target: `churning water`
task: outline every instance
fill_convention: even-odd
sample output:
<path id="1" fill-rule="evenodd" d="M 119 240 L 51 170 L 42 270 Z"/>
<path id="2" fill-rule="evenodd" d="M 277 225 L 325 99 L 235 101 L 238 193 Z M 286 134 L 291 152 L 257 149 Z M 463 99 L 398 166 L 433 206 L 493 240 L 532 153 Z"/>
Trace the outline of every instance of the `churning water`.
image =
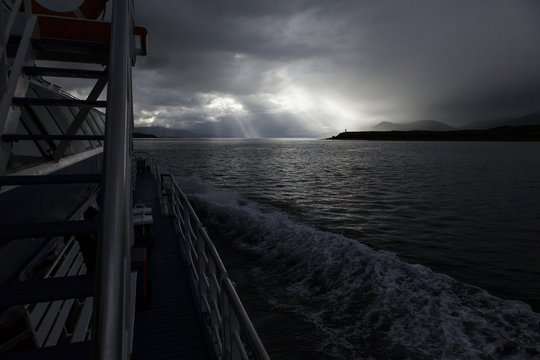
<path id="1" fill-rule="evenodd" d="M 540 314 L 540 267 L 538 259 L 540 252 L 540 169 L 538 165 L 539 143 L 421 142 L 385 142 L 298 140 L 178 140 L 138 140 L 135 147 L 156 156 L 162 172 L 173 173 L 190 198 L 219 250 L 241 297 L 272 357 L 287 359 L 466 359 L 540 359 Z"/>

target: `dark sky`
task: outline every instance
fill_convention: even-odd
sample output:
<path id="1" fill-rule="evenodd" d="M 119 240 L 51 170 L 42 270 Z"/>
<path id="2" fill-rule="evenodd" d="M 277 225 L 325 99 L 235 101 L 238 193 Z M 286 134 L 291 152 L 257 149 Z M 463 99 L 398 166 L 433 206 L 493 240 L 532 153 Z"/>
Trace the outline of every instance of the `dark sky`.
<path id="1" fill-rule="evenodd" d="M 402 122 L 431 119 L 453 124 L 464 124 L 472 121 L 523 115 L 540 109 L 540 0 L 417 1 L 303 0 L 160 0 L 156 1 L 136 1 L 136 22 L 149 30 L 149 56 L 139 59 L 134 72 L 134 91 L 137 125 L 159 125 L 227 136 L 264 137 L 315 137 L 336 134 L 344 129 L 361 130 L 383 121 Z"/>

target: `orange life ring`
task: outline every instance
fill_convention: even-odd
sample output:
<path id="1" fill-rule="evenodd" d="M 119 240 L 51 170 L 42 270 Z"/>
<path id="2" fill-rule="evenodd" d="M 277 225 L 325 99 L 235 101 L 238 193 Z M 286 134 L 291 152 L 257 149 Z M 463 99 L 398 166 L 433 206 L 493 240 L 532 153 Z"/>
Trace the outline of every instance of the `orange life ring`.
<path id="1" fill-rule="evenodd" d="M 65 12 L 59 12 L 51 10 L 43 6 L 36 1 L 38 0 L 32 0 L 32 12 L 36 14 L 50 15 L 55 16 L 71 17 L 75 18 L 96 19 L 101 15 L 105 8 L 107 0 L 86 0 L 76 9 L 71 11 Z M 21 11 L 24 11 L 24 1 L 21 7 Z"/>

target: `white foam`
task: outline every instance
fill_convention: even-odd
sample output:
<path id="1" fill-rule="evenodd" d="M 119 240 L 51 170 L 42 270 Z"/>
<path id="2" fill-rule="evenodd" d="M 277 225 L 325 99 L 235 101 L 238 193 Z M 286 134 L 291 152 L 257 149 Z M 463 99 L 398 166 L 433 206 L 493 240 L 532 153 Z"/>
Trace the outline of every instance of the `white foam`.
<path id="1" fill-rule="evenodd" d="M 393 253 L 374 250 L 353 240 L 300 224 L 278 210 L 249 201 L 237 193 L 214 191 L 196 178 L 184 180 L 195 184 L 188 191 L 199 206 L 203 206 L 209 217 L 209 221 L 233 234 L 235 245 L 260 256 L 260 264 L 248 269 L 253 277 L 261 280 L 262 291 L 269 293 L 269 302 L 281 311 L 294 312 L 315 325 L 325 338 L 317 351 L 330 351 L 335 358 L 361 357 L 390 358 L 394 356 L 431 359 L 540 358 L 540 315 L 532 312 L 529 306 L 521 302 L 502 300 L 479 288 L 464 284 L 447 276 L 435 273 L 425 266 L 404 263 Z"/>
<path id="2" fill-rule="evenodd" d="M 207 193 L 211 191 L 210 185 L 202 181 L 201 177 L 193 176 L 181 178 L 175 178 L 177 182 L 182 189 L 186 193 L 194 194 L 201 193 Z"/>

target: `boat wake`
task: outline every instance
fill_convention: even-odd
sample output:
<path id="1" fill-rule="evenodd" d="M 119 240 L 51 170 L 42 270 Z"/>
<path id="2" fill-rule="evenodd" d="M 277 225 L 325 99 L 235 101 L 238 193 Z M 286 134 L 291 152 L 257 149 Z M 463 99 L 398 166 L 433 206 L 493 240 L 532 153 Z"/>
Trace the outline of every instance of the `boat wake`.
<path id="1" fill-rule="evenodd" d="M 234 192 L 215 191 L 194 176 L 179 181 L 193 203 L 203 222 L 208 228 L 237 286 L 241 298 L 245 301 L 270 355 L 291 354 L 288 358 L 304 358 L 309 351 L 309 358 L 442 359 L 521 359 L 540 358 L 540 316 L 525 303 L 500 299 L 479 288 L 463 283 L 423 266 L 406 263 L 393 253 L 375 250 L 351 239 L 303 225 L 285 213 L 270 206 L 249 200 Z"/>

